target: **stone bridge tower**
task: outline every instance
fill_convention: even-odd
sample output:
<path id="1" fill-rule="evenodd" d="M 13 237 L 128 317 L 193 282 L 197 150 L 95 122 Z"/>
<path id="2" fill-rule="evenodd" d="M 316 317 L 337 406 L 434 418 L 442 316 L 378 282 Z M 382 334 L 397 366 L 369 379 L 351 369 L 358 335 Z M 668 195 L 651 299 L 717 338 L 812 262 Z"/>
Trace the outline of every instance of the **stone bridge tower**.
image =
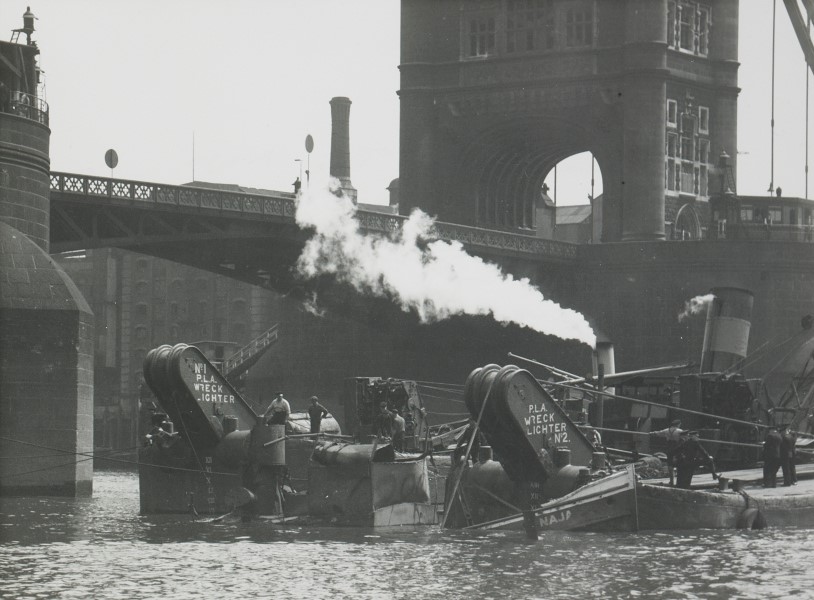
<path id="1" fill-rule="evenodd" d="M 596 202 L 594 219 L 602 218 L 602 241 L 699 238 L 711 191 L 717 190 L 712 168 L 722 151 L 736 157 L 736 135 L 738 0 L 415 0 L 402 0 L 401 72 L 400 199 L 403 212 L 417 206 L 443 220 L 490 228 L 526 231 L 543 236 L 553 215 L 542 200 L 542 184 L 557 162 L 580 152 L 592 152 L 601 170 L 604 192 L 600 210 Z"/>
<path id="2" fill-rule="evenodd" d="M 26 10 L 23 29 L 16 30 L 11 42 L 0 42 L 0 413 L 0 495 L 47 495 L 86 496 L 92 493 L 93 464 L 87 458 L 93 450 L 93 318 L 90 308 L 73 282 L 48 254 L 50 245 L 50 135 L 48 106 L 38 92 L 39 70 L 36 63 L 39 50 L 32 39 L 34 15 Z M 26 43 L 21 43 L 20 34 L 26 34 Z"/>

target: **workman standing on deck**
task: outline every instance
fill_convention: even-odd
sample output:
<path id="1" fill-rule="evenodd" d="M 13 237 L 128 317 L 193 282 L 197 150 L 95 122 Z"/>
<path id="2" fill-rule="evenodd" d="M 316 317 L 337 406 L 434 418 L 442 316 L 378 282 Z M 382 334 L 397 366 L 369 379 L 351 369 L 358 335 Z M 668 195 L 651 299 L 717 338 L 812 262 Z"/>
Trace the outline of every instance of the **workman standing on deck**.
<path id="1" fill-rule="evenodd" d="M 665 438 L 667 442 L 666 455 L 670 485 L 673 486 L 675 482 L 675 473 L 674 475 L 675 464 L 674 455 L 681 441 L 681 434 L 685 432 L 681 428 L 681 420 L 673 420 L 668 428 L 649 433 L 651 437 L 661 437 Z"/>
<path id="2" fill-rule="evenodd" d="M 780 456 L 781 466 L 784 482 L 784 486 L 791 486 L 797 484 L 796 468 L 795 464 L 797 435 L 789 429 L 791 428 L 786 425 L 781 435 Z"/>
<path id="3" fill-rule="evenodd" d="M 291 413 L 289 402 L 283 397 L 283 392 L 277 392 L 274 399 L 269 406 L 263 416 L 264 423 L 269 424 L 286 424 Z"/>
<path id="4" fill-rule="evenodd" d="M 675 451 L 674 458 L 677 473 L 676 482 L 676 487 L 686 489 L 690 489 L 693 476 L 697 467 L 704 463 L 708 465 L 714 479 L 718 478 L 713 458 L 700 443 L 696 431 L 681 431 L 679 444 Z"/>
<path id="5" fill-rule="evenodd" d="M 772 488 L 776 487 L 776 477 L 778 468 L 781 464 L 781 451 L 782 437 L 776 427 L 769 427 L 763 446 L 764 469 L 763 478 L 763 486 Z"/>
<path id="6" fill-rule="evenodd" d="M 380 411 L 378 417 L 378 428 L 380 437 L 390 437 L 392 428 L 392 418 L 386 402 L 382 401 L 380 404 Z"/>
<path id="7" fill-rule="evenodd" d="M 395 451 L 404 452 L 405 426 L 405 420 L 396 409 L 391 411 L 392 417 L 392 444 Z"/>
<path id="8" fill-rule="evenodd" d="M 307 411 L 310 421 L 310 433 L 314 434 L 320 432 L 321 426 L 321 420 L 329 415 L 328 411 L 324 406 L 319 403 L 317 395 L 310 398 L 311 403 Z"/>

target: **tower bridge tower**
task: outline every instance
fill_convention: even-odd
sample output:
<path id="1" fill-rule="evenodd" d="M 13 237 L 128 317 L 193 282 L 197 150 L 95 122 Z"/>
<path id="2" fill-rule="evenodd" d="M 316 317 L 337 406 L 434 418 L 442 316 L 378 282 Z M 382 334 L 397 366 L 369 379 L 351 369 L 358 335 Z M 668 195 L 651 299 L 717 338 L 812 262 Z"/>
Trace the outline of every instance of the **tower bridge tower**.
<path id="1" fill-rule="evenodd" d="M 600 215 L 603 241 L 661 240 L 670 237 L 699 237 L 706 216 L 716 157 L 724 151 L 736 157 L 738 0 L 402 0 L 401 59 L 400 203 L 403 212 L 418 207 L 444 220 L 484 227 L 533 232 L 544 237 L 554 216 L 546 207 L 542 187 L 547 175 L 559 161 L 586 150 L 593 154 L 601 171 L 604 189 Z"/>
<path id="2" fill-rule="evenodd" d="M 38 46 L 32 39 L 34 16 L 29 9 L 23 16 L 24 28 L 15 31 L 10 42 L 0 41 L 0 415 L 0 495 L 45 495 L 86 496 L 92 494 L 93 462 L 77 458 L 93 451 L 93 315 L 87 302 L 61 267 L 50 256 L 50 145 L 49 108 L 39 92 Z M 23 44 L 20 32 L 26 36 Z"/>

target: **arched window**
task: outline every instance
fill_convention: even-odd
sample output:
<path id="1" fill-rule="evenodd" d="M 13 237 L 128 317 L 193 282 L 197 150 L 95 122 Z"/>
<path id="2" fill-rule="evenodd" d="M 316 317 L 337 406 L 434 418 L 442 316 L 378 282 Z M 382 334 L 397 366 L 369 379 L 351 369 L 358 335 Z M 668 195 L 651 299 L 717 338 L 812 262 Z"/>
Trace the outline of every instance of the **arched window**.
<path id="1" fill-rule="evenodd" d="M 694 207 L 690 204 L 684 204 L 679 210 L 676 215 L 673 237 L 674 240 L 689 240 L 700 239 L 701 235 L 701 230 L 699 218 Z"/>

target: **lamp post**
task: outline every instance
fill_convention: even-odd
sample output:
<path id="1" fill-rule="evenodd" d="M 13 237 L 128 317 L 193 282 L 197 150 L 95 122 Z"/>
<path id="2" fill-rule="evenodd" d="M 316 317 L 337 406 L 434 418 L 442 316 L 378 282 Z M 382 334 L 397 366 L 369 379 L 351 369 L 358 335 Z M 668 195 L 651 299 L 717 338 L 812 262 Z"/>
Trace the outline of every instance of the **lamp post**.
<path id="1" fill-rule="evenodd" d="M 720 189 L 715 198 L 710 198 L 710 204 L 712 220 L 711 227 L 713 225 L 716 238 L 738 237 L 740 226 L 740 208 L 737 196 L 734 190 L 735 182 L 729 155 L 723 150 L 718 159 L 717 168 L 720 175 Z"/>

